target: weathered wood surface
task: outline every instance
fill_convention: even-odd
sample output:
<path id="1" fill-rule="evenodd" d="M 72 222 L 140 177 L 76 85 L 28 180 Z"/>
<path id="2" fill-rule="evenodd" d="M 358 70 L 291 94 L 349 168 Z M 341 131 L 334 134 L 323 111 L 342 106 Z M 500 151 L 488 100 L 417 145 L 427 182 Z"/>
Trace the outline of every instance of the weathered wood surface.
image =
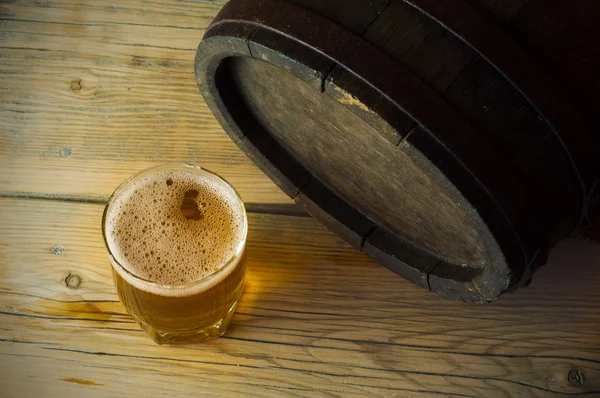
<path id="1" fill-rule="evenodd" d="M 324 95 L 299 79 L 290 78 L 289 73 L 266 63 L 239 59 L 230 66 L 232 79 L 238 79 L 241 94 L 259 122 L 293 158 L 308 169 L 314 177 L 346 198 L 364 214 L 369 214 L 395 232 L 413 242 L 417 242 L 434 253 L 447 256 L 458 262 L 486 261 L 486 254 L 477 231 L 465 214 L 465 210 L 422 169 L 422 165 L 411 159 L 414 149 L 410 147 L 404 147 L 400 150 L 378 135 L 377 131 L 335 100 Z"/>
<path id="2" fill-rule="evenodd" d="M 241 396 L 430 396 L 435 393 L 480 397 L 553 396 L 552 392 L 600 394 L 600 279 L 600 247 L 577 239 L 566 243 L 555 252 L 534 285 L 489 306 L 473 306 L 444 300 L 403 280 L 366 259 L 309 217 L 251 214 L 248 259 L 248 284 L 227 336 L 202 345 L 179 348 L 160 347 L 151 342 L 126 315 L 115 293 L 100 234 L 101 204 L 66 203 L 58 201 L 0 198 L 0 304 L 0 393 L 9 396 L 114 396 L 125 393 L 137 396 L 153 395 L 160 388 L 162 396 Z M 570 386 L 567 374 L 573 369 L 581 371 L 586 379 L 582 387 Z"/>
<path id="3" fill-rule="evenodd" d="M 549 264 L 539 272 L 533 285 L 484 308 L 446 301 L 405 281 L 356 252 L 315 221 L 306 217 L 235 147 L 210 114 L 196 88 L 193 73 L 194 50 L 205 29 L 225 1 L 111 1 L 67 0 L 59 2 L 10 1 L 0 3 L 0 396 L 14 397 L 207 396 L 396 396 L 541 397 L 571 395 L 600 396 L 600 245 L 577 239 L 562 243 L 551 255 Z M 249 282 L 229 332 L 222 338 L 206 344 L 183 347 L 160 347 L 151 342 L 126 314 L 115 293 L 99 229 L 104 200 L 120 182 L 136 170 L 165 161 L 197 162 L 221 174 L 235 185 L 250 205 Z"/>
<path id="4" fill-rule="evenodd" d="M 2 2 L 0 8 L 0 191 L 63 195 L 93 195 L 105 197 L 124 179 L 135 171 L 166 161 L 193 162 L 219 173 L 234 184 L 246 202 L 292 203 L 289 199 L 243 155 L 224 133 L 204 103 L 194 80 L 193 63 L 196 48 L 206 28 L 224 2 L 138 1 L 82 1 L 74 0 L 48 3 L 22 1 Z"/>

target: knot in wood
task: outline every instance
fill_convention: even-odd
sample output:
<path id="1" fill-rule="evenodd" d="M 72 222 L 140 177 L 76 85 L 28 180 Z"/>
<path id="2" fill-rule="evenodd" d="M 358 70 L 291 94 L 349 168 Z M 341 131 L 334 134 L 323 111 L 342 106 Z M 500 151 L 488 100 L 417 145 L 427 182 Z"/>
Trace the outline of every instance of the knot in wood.
<path id="1" fill-rule="evenodd" d="M 76 289 L 81 286 L 82 281 L 81 277 L 77 276 L 79 275 L 69 273 L 65 279 L 65 286 L 71 289 Z"/>
<path id="2" fill-rule="evenodd" d="M 75 79 L 70 83 L 70 87 L 71 91 L 76 92 L 80 91 L 82 88 L 82 80 L 80 79 Z"/>
<path id="3" fill-rule="evenodd" d="M 57 245 L 53 247 L 52 246 L 51 253 L 55 255 L 62 255 L 64 251 L 64 248 L 62 246 L 58 245 Z"/>
<path id="4" fill-rule="evenodd" d="M 570 385 L 577 387 L 579 387 L 583 385 L 585 381 L 585 377 L 582 371 L 578 369 L 571 369 L 568 374 L 568 381 Z"/>
<path id="5" fill-rule="evenodd" d="M 62 157 L 69 157 L 71 155 L 72 151 L 70 148 L 64 147 L 66 148 L 61 148 L 59 151 L 59 155 Z"/>

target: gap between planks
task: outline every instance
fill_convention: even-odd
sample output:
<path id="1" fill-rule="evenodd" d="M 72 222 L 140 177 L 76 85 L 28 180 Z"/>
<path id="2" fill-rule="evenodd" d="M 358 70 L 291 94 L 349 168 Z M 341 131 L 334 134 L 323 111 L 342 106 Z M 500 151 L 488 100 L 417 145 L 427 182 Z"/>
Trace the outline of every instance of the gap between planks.
<path id="1" fill-rule="evenodd" d="M 33 192 L 22 192 L 0 191 L 0 198 L 9 198 L 35 200 L 44 200 L 66 202 L 85 203 L 106 204 L 111 196 L 107 195 L 88 195 L 66 194 L 53 194 Z M 311 216 L 297 205 L 293 204 L 261 203 L 245 203 L 247 213 L 265 214 L 300 217 L 309 217 Z"/>

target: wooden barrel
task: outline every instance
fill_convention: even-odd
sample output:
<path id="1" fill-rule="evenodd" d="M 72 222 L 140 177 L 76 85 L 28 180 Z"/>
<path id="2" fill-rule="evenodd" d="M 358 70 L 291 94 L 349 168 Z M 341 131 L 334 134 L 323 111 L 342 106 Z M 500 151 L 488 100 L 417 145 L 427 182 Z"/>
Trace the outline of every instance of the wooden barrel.
<path id="1" fill-rule="evenodd" d="M 528 281 L 559 240 L 585 225 L 590 204 L 597 202 L 600 156 L 598 126 L 599 103 L 600 31 L 592 29 L 600 15 L 600 1 L 582 0 L 567 6 L 562 0 L 287 0 L 230 0 L 208 29 L 196 54 L 196 79 L 207 104 L 233 140 L 284 191 L 345 240 L 381 264 L 418 285 L 451 298 L 478 303 L 489 302 Z"/>

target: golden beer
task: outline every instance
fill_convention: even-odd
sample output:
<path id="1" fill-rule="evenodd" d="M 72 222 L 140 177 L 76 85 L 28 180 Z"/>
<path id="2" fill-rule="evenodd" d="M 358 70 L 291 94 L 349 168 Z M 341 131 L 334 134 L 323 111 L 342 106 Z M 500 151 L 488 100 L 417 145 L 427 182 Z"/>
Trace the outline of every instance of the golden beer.
<path id="1" fill-rule="evenodd" d="M 115 191 L 105 210 L 103 220 L 103 232 L 119 297 L 129 313 L 158 344 L 202 341 L 220 336 L 225 332 L 243 290 L 245 278 L 245 246 L 247 230 L 247 219 L 243 203 L 235 190 L 218 176 L 199 167 L 170 164 L 156 167 L 142 172 L 130 178 Z"/>

